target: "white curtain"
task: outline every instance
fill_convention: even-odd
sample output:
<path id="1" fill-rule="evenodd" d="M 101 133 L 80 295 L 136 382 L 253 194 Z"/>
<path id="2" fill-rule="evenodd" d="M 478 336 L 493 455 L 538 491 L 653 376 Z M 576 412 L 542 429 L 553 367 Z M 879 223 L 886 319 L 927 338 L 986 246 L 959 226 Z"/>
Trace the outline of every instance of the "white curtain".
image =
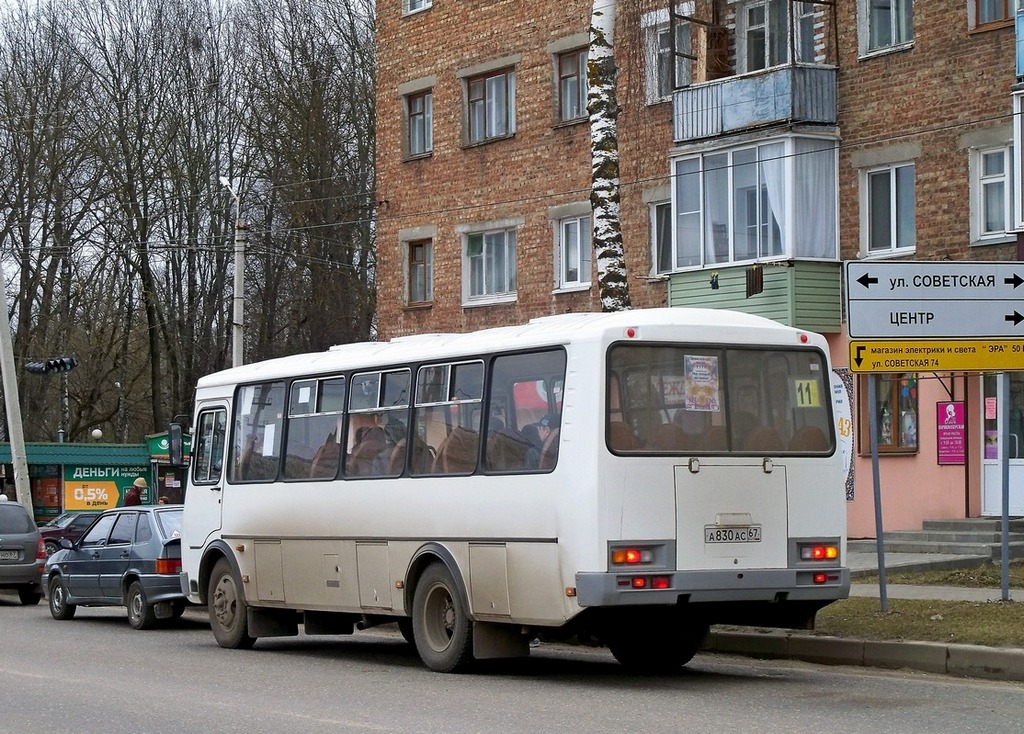
<path id="1" fill-rule="evenodd" d="M 785 178 L 785 150 L 783 142 L 761 146 L 759 150 L 761 180 L 766 187 L 770 212 L 768 217 L 767 240 L 760 243 L 760 256 L 766 256 L 783 254 L 783 246 L 787 241 L 787 228 Z M 778 224 L 780 235 L 779 241 L 773 241 L 772 216 Z"/>
<path id="2" fill-rule="evenodd" d="M 836 222 L 836 186 L 835 141 L 796 138 L 795 142 L 794 169 L 793 179 L 795 191 L 793 213 L 800 225 L 794 229 L 794 253 L 795 257 L 837 259 Z"/>

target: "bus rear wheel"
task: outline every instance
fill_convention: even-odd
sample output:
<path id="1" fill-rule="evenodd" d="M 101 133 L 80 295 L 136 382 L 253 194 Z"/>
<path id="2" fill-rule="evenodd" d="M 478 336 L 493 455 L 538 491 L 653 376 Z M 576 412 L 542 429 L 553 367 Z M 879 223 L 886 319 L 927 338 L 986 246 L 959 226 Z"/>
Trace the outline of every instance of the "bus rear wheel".
<path id="1" fill-rule="evenodd" d="M 215 565 L 209 582 L 208 593 L 209 618 L 214 637 L 220 646 L 229 649 L 250 649 L 257 639 L 248 634 L 247 617 L 247 605 L 244 599 L 239 582 L 235 577 L 229 562 L 222 558 Z"/>
<path id="2" fill-rule="evenodd" d="M 620 629 L 609 635 L 607 644 L 612 654 L 619 663 L 635 672 L 647 674 L 665 674 L 675 672 L 692 660 L 708 633 L 709 625 L 701 623 L 684 623 L 680 621 L 672 624 L 639 625 L 629 629 Z"/>
<path id="3" fill-rule="evenodd" d="M 431 669 L 440 672 L 451 673 L 463 671 L 472 663 L 472 624 L 452 574 L 444 564 L 438 562 L 427 567 L 417 584 L 414 597 L 412 621 L 414 641 L 421 659 Z"/>

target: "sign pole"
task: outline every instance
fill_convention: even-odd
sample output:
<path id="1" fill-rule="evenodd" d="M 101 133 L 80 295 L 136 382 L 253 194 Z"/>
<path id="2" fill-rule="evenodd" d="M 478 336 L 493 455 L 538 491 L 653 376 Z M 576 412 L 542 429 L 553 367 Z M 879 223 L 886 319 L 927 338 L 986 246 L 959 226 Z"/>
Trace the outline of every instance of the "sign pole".
<path id="1" fill-rule="evenodd" d="M 878 565 L 880 603 L 882 612 L 888 612 L 883 529 L 880 480 L 878 457 L 877 412 L 877 387 L 875 374 L 868 374 L 869 427 L 873 481 L 876 532 L 877 561 Z"/>
<path id="2" fill-rule="evenodd" d="M 1010 376 L 1008 372 L 1002 372 L 999 377 L 1002 394 L 1000 403 L 1001 427 L 999 442 L 1000 449 L 1001 487 L 1001 601 L 1009 601 L 1009 475 L 1010 433 L 1009 427 L 1010 419 Z"/>

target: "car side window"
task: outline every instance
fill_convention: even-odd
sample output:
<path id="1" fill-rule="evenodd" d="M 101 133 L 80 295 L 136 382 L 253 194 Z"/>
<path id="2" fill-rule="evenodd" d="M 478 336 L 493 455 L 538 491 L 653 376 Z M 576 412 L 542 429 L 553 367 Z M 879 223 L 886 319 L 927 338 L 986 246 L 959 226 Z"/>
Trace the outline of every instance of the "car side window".
<path id="1" fill-rule="evenodd" d="M 116 515 L 104 515 L 99 518 L 95 524 L 83 537 L 80 542 L 80 547 L 97 547 L 106 545 L 108 536 L 116 518 Z"/>
<path id="2" fill-rule="evenodd" d="M 135 538 L 136 543 L 143 543 L 148 541 L 153 537 L 153 533 L 149 516 L 140 514 Z"/>
<path id="3" fill-rule="evenodd" d="M 135 533 L 135 529 L 138 513 L 121 513 L 117 518 L 109 539 L 108 545 L 123 545 L 130 544 Z"/>
<path id="4" fill-rule="evenodd" d="M 83 530 L 89 526 L 96 517 L 89 515 L 79 515 L 74 517 L 68 527 L 75 530 Z"/>

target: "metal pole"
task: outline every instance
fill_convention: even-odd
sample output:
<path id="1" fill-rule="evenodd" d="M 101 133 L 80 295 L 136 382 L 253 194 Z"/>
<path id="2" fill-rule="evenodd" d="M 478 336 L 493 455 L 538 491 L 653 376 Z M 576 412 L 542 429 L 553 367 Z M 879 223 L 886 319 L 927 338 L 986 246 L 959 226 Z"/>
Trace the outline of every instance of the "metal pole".
<path id="1" fill-rule="evenodd" d="M 219 181 L 229 192 L 233 199 L 235 208 L 234 243 L 233 311 L 232 320 L 232 366 L 236 367 L 243 364 L 244 304 L 245 239 L 245 228 L 240 218 L 240 196 L 231 185 L 230 179 L 222 176 Z"/>
<path id="2" fill-rule="evenodd" d="M 240 197 L 235 196 L 236 215 L 235 222 L 234 255 L 234 289 L 233 312 L 232 365 L 237 367 L 243 364 L 244 299 L 245 243 L 245 234 L 240 222 Z"/>
<path id="3" fill-rule="evenodd" d="M 888 612 L 885 560 L 884 553 L 883 520 L 882 515 L 880 477 L 878 457 L 877 393 L 876 374 L 868 374 L 869 427 L 874 496 L 877 556 L 879 579 L 879 589 L 881 612 Z"/>
<path id="4" fill-rule="evenodd" d="M 1009 601 L 1009 476 L 1010 432 L 1009 428 L 1010 418 L 1010 375 L 1007 371 L 999 375 L 1001 394 L 999 412 L 1001 427 L 999 440 L 1001 477 L 1001 601 Z"/>

